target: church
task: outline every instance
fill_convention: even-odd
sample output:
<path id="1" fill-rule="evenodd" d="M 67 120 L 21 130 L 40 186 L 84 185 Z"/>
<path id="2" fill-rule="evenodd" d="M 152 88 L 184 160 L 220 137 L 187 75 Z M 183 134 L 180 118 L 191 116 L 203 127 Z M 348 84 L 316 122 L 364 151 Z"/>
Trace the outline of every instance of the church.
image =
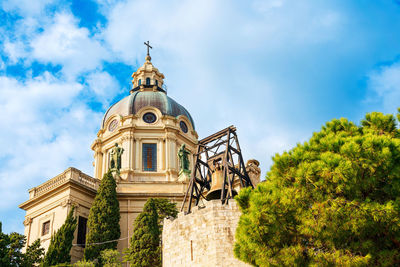
<path id="1" fill-rule="evenodd" d="M 86 240 L 87 224 L 88 215 L 102 177 L 111 168 L 117 168 L 119 173 L 115 177 L 117 184 L 117 196 L 119 201 L 121 217 L 120 221 L 121 233 L 117 249 L 121 252 L 129 246 L 129 242 L 133 232 L 133 224 L 136 217 L 142 210 L 147 198 L 167 198 L 176 203 L 179 209 L 188 189 L 190 177 L 190 170 L 193 170 L 194 158 L 199 142 L 194 121 L 187 109 L 168 96 L 164 81 L 164 76 L 152 63 L 148 49 L 144 64 L 132 74 L 132 87 L 130 94 L 108 108 L 99 124 L 99 130 L 96 137 L 91 146 L 94 153 L 94 177 L 90 176 L 75 168 L 71 167 L 40 185 L 29 190 L 29 199 L 18 206 L 26 212 L 24 223 L 28 245 L 40 238 L 42 247 L 47 250 L 50 242 L 51 235 L 60 228 L 72 206 L 76 206 L 75 215 L 78 219 L 78 225 L 75 235 L 71 255 L 72 263 L 82 259 Z M 254 184 L 259 181 L 260 171 L 257 160 L 250 160 L 246 167 Z M 186 153 L 188 161 L 182 166 L 179 154 L 181 146 Z"/>

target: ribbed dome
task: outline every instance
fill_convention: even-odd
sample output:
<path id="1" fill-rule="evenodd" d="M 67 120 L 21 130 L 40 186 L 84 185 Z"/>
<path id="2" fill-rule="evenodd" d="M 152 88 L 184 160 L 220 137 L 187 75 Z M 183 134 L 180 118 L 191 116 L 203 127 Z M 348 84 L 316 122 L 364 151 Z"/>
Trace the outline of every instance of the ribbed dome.
<path id="1" fill-rule="evenodd" d="M 154 107 L 160 110 L 163 115 L 167 115 L 175 117 L 182 115 L 186 116 L 192 124 L 193 129 L 196 129 L 192 118 L 190 114 L 183 106 L 179 104 L 174 100 L 166 95 L 166 93 L 159 91 L 134 91 L 128 96 L 124 98 L 118 102 L 112 105 L 106 112 L 102 122 L 102 126 L 104 129 L 104 125 L 108 118 L 115 114 L 118 114 L 124 116 L 135 114 L 142 108 L 148 106 Z"/>

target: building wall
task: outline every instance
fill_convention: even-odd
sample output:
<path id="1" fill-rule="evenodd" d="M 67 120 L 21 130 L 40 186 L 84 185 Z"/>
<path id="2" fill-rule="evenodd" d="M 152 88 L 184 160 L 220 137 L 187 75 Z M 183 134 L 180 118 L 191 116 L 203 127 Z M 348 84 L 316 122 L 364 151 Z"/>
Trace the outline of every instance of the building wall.
<path id="1" fill-rule="evenodd" d="M 155 198 L 166 198 L 175 203 L 177 203 L 177 208 L 179 209 L 183 199 L 183 193 L 165 193 L 131 194 L 118 194 L 119 203 L 120 207 L 120 215 L 121 213 L 120 224 L 121 234 L 120 239 L 121 239 L 118 243 L 117 249 L 122 253 L 125 249 L 129 247 L 131 237 L 133 233 L 133 226 L 134 222 L 137 217 L 143 210 L 143 208 L 148 198 L 152 197 Z"/>
<path id="2" fill-rule="evenodd" d="M 182 211 L 175 220 L 165 219 L 162 236 L 163 248 L 163 267 L 182 266 L 227 266 L 231 267 L 242 266 L 251 266 L 234 258 L 233 250 L 233 246 L 235 239 L 235 234 L 240 215 L 240 211 L 235 201 L 231 199 L 228 205 L 222 205 L 220 200 L 207 201 L 204 208 L 195 207 L 190 214 L 185 215 Z"/>
<path id="3" fill-rule="evenodd" d="M 193 163 L 193 155 L 196 151 L 197 141 L 198 136 L 187 117 L 181 115 L 177 118 L 162 114 L 156 107 L 143 107 L 137 114 L 125 116 L 115 115 L 109 117 L 105 123 L 105 127 L 99 130 L 98 137 L 94 142 L 91 147 L 94 151 L 94 177 L 100 179 L 108 171 L 110 159 L 110 152 L 116 143 L 124 149 L 121 160 L 120 180 L 125 182 L 144 181 L 178 181 L 179 166 L 177 154 L 180 146 L 185 143 L 187 149 L 190 153 L 189 160 L 192 167 Z M 157 171 L 144 171 L 142 159 L 143 152 L 141 146 L 146 143 L 152 143 L 157 145 Z M 143 121 L 143 115 L 148 112 L 152 112 L 157 116 L 157 120 L 153 123 L 149 124 Z M 184 121 L 190 129 L 187 133 L 183 133 L 179 125 L 179 121 Z M 114 130 L 110 131 L 108 126 L 115 121 L 119 124 Z"/>
<path id="4" fill-rule="evenodd" d="M 50 243 L 51 235 L 55 233 L 63 224 L 73 204 L 76 208 L 74 214 L 76 217 L 80 216 L 87 218 L 91 206 L 98 186 L 98 180 L 91 177 L 74 168 L 69 168 L 62 173 L 42 184 L 34 188 L 29 191 L 30 198 L 19 207 L 27 211 L 24 222 L 25 228 L 24 234 L 27 238 L 27 245 L 32 244 L 36 239 L 40 239 L 42 247 L 47 251 Z M 79 247 L 74 246 L 71 252 L 73 263 L 81 258 L 83 249 Z M 49 232 L 43 235 L 43 227 L 46 222 L 50 222 Z M 77 239 L 77 230 L 73 243 L 75 244 Z"/>
<path id="5" fill-rule="evenodd" d="M 94 178 L 87 175 L 74 168 L 70 168 L 61 174 L 34 188 L 29 191 L 30 198 L 19 206 L 26 211 L 25 223 L 25 233 L 28 237 L 29 245 L 37 238 L 41 239 L 43 247 L 47 250 L 51 234 L 61 227 L 72 205 L 77 207 L 75 215 L 87 218 L 101 179 L 110 167 L 110 151 L 117 144 L 124 149 L 121 159 L 121 167 L 119 176 L 115 176 L 117 184 L 117 196 L 120 204 L 121 218 L 120 222 L 121 230 L 121 239 L 118 243 L 118 249 L 121 253 L 129 244 L 129 239 L 132 234 L 134 220 L 142 210 L 144 205 L 148 198 L 153 197 L 167 198 L 177 203 L 179 208 L 188 184 L 188 177 L 177 179 L 180 168 L 177 155 L 179 147 L 184 144 L 190 153 L 189 160 L 193 170 L 193 155 L 196 151 L 198 140 L 198 136 L 190 119 L 185 115 L 171 116 L 161 112 L 158 108 L 146 105 L 132 114 L 128 109 L 129 105 L 127 97 L 109 108 L 110 114 L 107 112 L 96 138 L 91 147 L 94 152 Z M 138 81 L 140 79 L 144 82 L 146 78 L 151 78 L 153 84 L 158 80 L 158 85 L 162 87 L 164 76 L 151 63 L 149 55 L 144 65 L 133 74 L 134 82 L 134 88 L 140 87 L 139 91 L 157 91 L 157 85 L 151 88 L 139 86 Z M 157 167 L 155 171 L 146 171 L 143 167 L 143 147 L 145 143 L 157 144 Z M 71 252 L 73 263 L 82 257 L 83 248 L 75 245 Z M 40 235 L 43 222 L 51 220 L 50 233 L 43 236 Z M 143 117 L 148 111 L 156 115 L 156 120 L 150 123 L 146 122 Z M 187 132 L 180 127 L 182 121 L 188 126 Z M 75 244 L 77 239 L 75 234 Z"/>
<path id="6" fill-rule="evenodd" d="M 41 241 L 41 246 L 47 251 L 50 241 L 51 235 L 55 233 L 62 225 L 65 221 L 66 217 L 72 206 L 76 207 L 74 216 L 77 218 L 82 217 L 87 219 L 97 190 L 100 182 L 99 180 L 91 177 L 74 168 L 69 168 L 62 173 L 42 184 L 30 190 L 30 198 L 19 206 L 26 211 L 25 222 L 25 235 L 27 238 L 27 245 L 32 244 L 38 237 Z M 117 196 L 119 201 L 121 218 L 120 220 L 121 234 L 117 248 L 121 253 L 129 246 L 130 238 L 133 232 L 133 224 L 135 219 L 142 210 L 148 198 L 152 197 L 157 198 L 166 198 L 176 203 L 179 209 L 188 183 L 165 181 L 160 182 L 148 180 L 150 181 L 134 182 L 127 182 L 121 181 L 117 183 Z M 84 248 L 77 245 L 77 240 L 78 230 L 76 230 L 73 242 L 74 245 L 71 251 L 71 259 L 73 263 L 83 258 Z M 48 234 L 42 235 L 43 224 L 50 220 L 50 228 Z"/>

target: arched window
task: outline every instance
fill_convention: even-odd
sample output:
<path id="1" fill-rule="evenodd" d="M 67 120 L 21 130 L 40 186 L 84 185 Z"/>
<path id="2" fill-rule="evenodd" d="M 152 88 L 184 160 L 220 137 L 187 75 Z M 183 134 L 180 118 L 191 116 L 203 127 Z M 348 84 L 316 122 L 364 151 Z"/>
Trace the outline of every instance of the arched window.
<path id="1" fill-rule="evenodd" d="M 158 80 L 155 80 L 155 85 L 158 86 Z"/>
<path id="2" fill-rule="evenodd" d="M 146 78 L 146 85 L 150 85 L 150 78 Z"/>
<path id="3" fill-rule="evenodd" d="M 141 79 L 138 80 L 138 85 L 141 85 Z"/>

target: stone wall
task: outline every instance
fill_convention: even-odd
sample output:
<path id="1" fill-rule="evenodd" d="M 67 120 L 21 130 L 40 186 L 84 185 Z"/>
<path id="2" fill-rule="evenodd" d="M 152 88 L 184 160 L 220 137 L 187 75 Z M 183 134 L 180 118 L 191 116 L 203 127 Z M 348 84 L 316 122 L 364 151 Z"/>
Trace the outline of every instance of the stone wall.
<path id="1" fill-rule="evenodd" d="M 206 208 L 193 207 L 192 213 L 185 215 L 182 211 L 175 220 L 165 219 L 162 237 L 163 243 L 163 267 L 178 266 L 227 266 L 231 267 L 240 266 L 250 266 L 234 258 L 233 247 L 235 234 L 240 215 L 240 211 L 235 201 L 230 199 L 229 205 L 222 205 L 220 200 L 214 200 L 206 202 Z"/>

